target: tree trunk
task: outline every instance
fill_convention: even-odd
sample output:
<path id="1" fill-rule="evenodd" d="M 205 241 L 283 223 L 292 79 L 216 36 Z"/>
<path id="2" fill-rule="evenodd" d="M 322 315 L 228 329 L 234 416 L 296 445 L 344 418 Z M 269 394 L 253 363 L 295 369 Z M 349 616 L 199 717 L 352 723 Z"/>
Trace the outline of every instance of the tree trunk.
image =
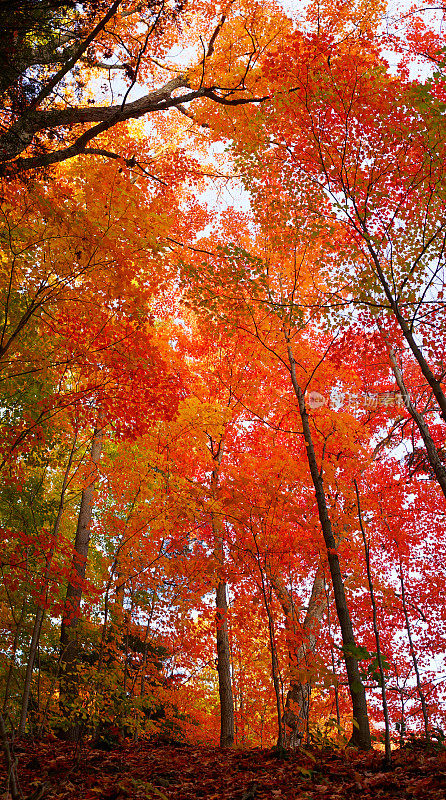
<path id="1" fill-rule="evenodd" d="M 12 754 L 3 715 L 0 711 L 0 736 L 5 757 L 7 772 L 7 787 L 6 796 L 9 796 L 9 788 L 12 800 L 22 800 L 23 796 L 19 784 L 17 776 L 17 758 Z"/>
<path id="2" fill-rule="evenodd" d="M 222 581 L 218 583 L 216 591 L 216 603 L 217 611 L 216 618 L 217 628 L 216 632 L 217 646 L 217 666 L 219 682 L 220 712 L 221 718 L 220 747 L 232 747 L 234 743 L 234 710 L 231 673 L 231 663 L 227 616 L 228 605 L 227 607 L 226 583 Z"/>
<path id="3" fill-rule="evenodd" d="M 19 735 L 24 735 L 25 731 L 34 664 L 40 637 L 41 630 L 45 612 L 44 605 L 39 605 L 37 609 L 31 639 L 23 691 L 21 713 L 19 727 L 18 731 Z M 59 505 L 53 529 L 53 546 L 50 553 L 45 570 L 44 583 L 48 581 L 56 540 L 60 526 L 63 512 L 65 496 L 74 455 L 75 448 L 77 440 L 77 430 L 76 430 L 62 484 Z"/>
<path id="4" fill-rule="evenodd" d="M 377 617 L 377 610 L 371 570 L 370 555 L 370 544 L 367 539 L 362 519 L 359 491 L 356 479 L 354 481 L 357 500 L 358 516 L 364 547 L 368 582 L 372 608 L 372 612 L 373 626 L 377 651 L 377 660 L 380 678 L 382 698 L 382 702 L 385 725 L 385 761 L 388 767 L 391 765 L 391 749 L 390 726 L 386 690 L 386 685 L 381 646 Z"/>
<path id="5" fill-rule="evenodd" d="M 290 670 L 290 687 L 287 694 L 283 722 L 291 731 L 288 740 L 291 747 L 296 747 L 300 745 L 308 725 L 309 705 L 311 693 L 311 678 L 304 675 L 308 664 L 308 658 L 314 651 L 320 626 L 320 622 L 326 607 L 325 583 L 323 568 L 319 565 L 314 580 L 308 607 L 303 624 L 299 625 L 295 615 L 291 597 L 278 576 L 269 575 L 271 584 L 284 611 Z"/>
<path id="6" fill-rule="evenodd" d="M 446 397 L 441 387 L 441 382 L 435 376 L 432 371 L 416 341 L 411 328 L 401 311 L 397 298 L 393 293 L 384 273 L 377 253 L 372 243 L 371 238 L 366 229 L 365 223 L 361 221 L 362 234 L 366 242 L 370 254 L 376 269 L 376 272 L 392 311 L 409 346 L 411 351 L 419 366 L 423 375 L 430 386 L 437 401 L 442 419 L 446 422 Z"/>
<path id="7" fill-rule="evenodd" d="M 285 741 L 282 714 L 281 694 L 280 687 L 280 676 L 274 626 L 274 620 L 271 608 L 271 589 L 269 592 L 269 598 L 268 598 L 264 573 L 261 563 L 261 555 L 257 540 L 257 536 L 253 529 L 252 533 L 256 548 L 256 564 L 259 570 L 261 582 L 261 592 L 268 620 L 268 626 L 271 656 L 271 671 L 276 701 L 278 725 L 278 733 L 277 748 L 282 749 L 285 745 Z M 265 569 L 266 573 L 269 570 Z"/>
<path id="8" fill-rule="evenodd" d="M 407 634 L 409 642 L 410 652 L 416 676 L 417 689 L 420 699 L 424 723 L 426 740 L 429 736 L 429 724 L 428 715 L 425 697 L 422 687 L 420 674 L 412 636 L 411 626 L 407 609 L 405 590 L 404 580 L 401 555 L 399 553 L 399 574 L 401 589 L 402 603 L 404 615 Z"/>
<path id="9" fill-rule="evenodd" d="M 332 670 L 333 674 L 336 715 L 337 724 L 339 730 L 341 723 L 339 700 L 339 688 L 337 678 L 335 659 L 334 648 L 331 630 L 330 605 L 329 590 L 327 584 L 325 590 L 327 614 L 327 628 L 328 638 L 330 645 L 330 650 Z"/>
<path id="10" fill-rule="evenodd" d="M 221 520 L 212 512 L 212 525 L 214 536 L 214 554 L 219 565 L 219 572 L 220 578 L 217 583 L 216 590 L 216 633 L 217 655 L 217 666 L 219 686 L 220 710 L 220 747 L 232 747 L 234 743 L 234 704 L 232 687 L 231 664 L 231 657 L 227 616 L 228 611 L 227 596 L 227 585 L 223 578 L 224 550 L 224 541 Z M 211 499 L 216 500 L 220 467 L 223 454 L 223 442 L 221 439 L 216 452 L 212 454 L 214 465 L 211 480 Z"/>
<path id="11" fill-rule="evenodd" d="M 80 613 L 80 606 L 87 565 L 95 485 L 97 478 L 97 470 L 102 448 L 102 429 L 97 427 L 94 431 L 91 450 L 91 470 L 88 483 L 82 492 L 71 570 L 71 574 L 67 589 L 61 629 L 61 646 L 60 705 L 65 716 L 70 716 L 70 708 L 78 695 L 78 676 L 76 668 L 79 654 L 78 634 Z M 68 730 L 68 738 L 77 742 L 81 726 L 77 723 Z"/>
<path id="12" fill-rule="evenodd" d="M 3 700 L 3 706 L 2 708 L 3 714 L 6 714 L 9 698 L 9 690 L 14 671 L 17 652 L 19 645 L 19 640 L 25 614 L 26 598 L 24 598 L 19 619 L 16 621 L 13 611 L 11 609 L 13 620 L 16 626 L 12 649 L 12 656 L 8 670 Z"/>
<path id="13" fill-rule="evenodd" d="M 417 410 L 411 400 L 404 382 L 403 376 L 398 364 L 395 354 L 392 348 L 388 344 L 389 350 L 389 355 L 395 379 L 403 397 L 409 413 L 417 426 L 424 443 L 428 460 L 444 495 L 446 498 L 446 469 L 440 457 L 440 455 L 423 416 Z"/>
<path id="14" fill-rule="evenodd" d="M 31 639 L 23 691 L 21 713 L 18 731 L 20 736 L 24 734 L 28 712 L 29 700 L 35 659 L 39 642 L 44 615 L 44 606 L 38 606 L 36 613 Z"/>
<path id="15" fill-rule="evenodd" d="M 304 396 L 297 380 L 294 356 L 288 343 L 288 352 L 291 377 L 294 391 L 298 401 L 298 406 L 303 428 L 308 463 L 315 492 L 319 518 L 326 547 L 337 613 L 340 625 L 343 643 L 343 651 L 353 709 L 353 730 L 351 740 L 352 744 L 363 750 L 371 749 L 371 740 L 365 691 L 361 679 L 356 656 L 356 644 L 350 615 L 346 599 L 335 539 L 332 528 L 325 495 L 322 473 L 318 468 Z"/>

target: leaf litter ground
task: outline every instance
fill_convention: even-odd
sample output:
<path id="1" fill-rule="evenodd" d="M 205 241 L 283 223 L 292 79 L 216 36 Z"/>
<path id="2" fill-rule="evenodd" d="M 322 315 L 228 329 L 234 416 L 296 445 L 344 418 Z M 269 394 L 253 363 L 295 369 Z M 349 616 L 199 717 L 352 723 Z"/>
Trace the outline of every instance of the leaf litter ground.
<path id="1" fill-rule="evenodd" d="M 17 742 L 15 750 L 18 760 L 18 772 L 23 794 L 26 798 L 69 798 L 73 800 L 124 800 L 142 798 L 146 800 L 262 800 L 273 798 L 280 800 L 311 800 L 325 798 L 332 800 L 400 800 L 419 797 L 423 800 L 446 800 L 446 751 L 434 752 L 419 748 L 405 749 L 394 752 L 392 769 L 384 770 L 381 752 L 374 752 L 364 755 L 352 749 L 340 752 L 310 748 L 300 749 L 282 759 L 273 752 L 259 749 L 222 751 L 217 748 L 125 742 L 110 752 L 101 751 L 85 744 L 76 752 L 72 745 L 55 740 Z M 2 798 L 9 798 L 3 782 Z"/>

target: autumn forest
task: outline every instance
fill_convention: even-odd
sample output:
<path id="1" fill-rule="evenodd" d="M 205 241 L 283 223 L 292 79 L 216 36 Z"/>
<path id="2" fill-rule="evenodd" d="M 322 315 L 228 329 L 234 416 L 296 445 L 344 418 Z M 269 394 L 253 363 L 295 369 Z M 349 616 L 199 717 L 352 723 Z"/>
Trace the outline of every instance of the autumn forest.
<path id="1" fill-rule="evenodd" d="M 216 5 L 204 0 L 2 0 L 0 66 L 0 371 L 0 518 L 1 732 L 12 797 L 20 797 L 11 742 L 50 735 L 68 742 L 158 741 L 227 748 L 292 750 L 307 745 L 378 749 L 390 764 L 392 750 L 417 737 L 439 744 L 446 736 L 446 311 L 444 302 L 446 229 L 446 44 L 441 9 L 361 0 L 312 0 L 281 5 L 271 0 L 232 0 Z"/>

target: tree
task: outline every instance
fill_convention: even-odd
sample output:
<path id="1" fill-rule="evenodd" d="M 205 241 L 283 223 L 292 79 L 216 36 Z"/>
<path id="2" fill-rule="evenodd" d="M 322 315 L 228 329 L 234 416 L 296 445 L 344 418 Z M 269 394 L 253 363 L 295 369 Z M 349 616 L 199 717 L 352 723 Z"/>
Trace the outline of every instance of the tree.
<path id="1" fill-rule="evenodd" d="M 0 608 L 3 715 L 22 731 L 83 725 L 97 742 L 132 733 L 244 745 L 296 744 L 355 723 L 351 741 L 366 749 L 385 723 L 388 761 L 392 726 L 430 736 L 434 725 L 444 726 L 443 687 L 435 668 L 446 642 L 444 547 L 444 206 L 443 35 L 422 26 L 414 11 L 407 16 L 407 54 L 392 75 L 381 55 L 380 5 L 360 2 L 310 3 L 295 24 L 274 5 L 237 0 L 218 10 L 203 1 L 180 3 L 17 1 L 1 5 L 2 178 L 0 244 L 0 366 L 1 374 Z M 238 175 L 250 197 L 243 213 L 217 205 Z M 429 78 L 408 78 L 409 59 L 422 51 L 434 66 Z M 190 55 L 188 68 L 174 54 L 176 47 Z M 60 703 L 56 695 L 58 661 L 62 663 Z"/>
<path id="2" fill-rule="evenodd" d="M 172 6 L 154 0 L 141 6 L 136 0 L 115 0 L 110 6 L 100 1 L 81 4 L 47 1 L 36 7 L 27 0 L 14 0 L 12 15 L 1 19 L 7 30 L 1 55 L 4 68 L 2 89 L 7 113 L 0 136 L 1 175 L 8 176 L 59 163 L 83 153 L 122 159 L 130 168 L 144 172 L 148 154 L 135 156 L 132 146 L 115 151 L 105 133 L 149 114 L 175 109 L 190 116 L 185 105 L 204 98 L 225 107 L 262 102 L 263 96 L 256 96 L 256 63 L 287 22 L 280 13 L 274 21 L 262 4 L 251 7 L 242 3 L 229 3 L 218 19 L 213 8 L 204 2 L 199 7 L 175 2 Z M 197 44 L 193 28 L 197 13 L 200 17 L 200 39 L 207 42 L 201 58 L 186 69 L 164 62 L 166 53 L 174 46 L 186 47 Z M 103 101 L 95 99 L 92 82 L 102 78 Z M 130 100 L 131 91 L 143 88 L 141 97 Z"/>
<path id="3" fill-rule="evenodd" d="M 307 211 L 307 234 L 325 227 L 326 241 L 319 255 L 323 280 L 317 283 L 339 320 L 361 308 L 363 325 L 377 324 L 384 333 L 395 378 L 426 448 L 428 460 L 446 496 L 446 472 L 435 439 L 430 432 L 426 412 L 420 412 L 410 397 L 398 361 L 398 352 L 408 352 L 418 366 L 421 378 L 432 393 L 437 411 L 445 421 L 446 400 L 442 385 L 444 374 L 444 344 L 437 339 L 443 323 L 444 261 L 444 121 L 435 102 L 427 102 L 432 87 L 413 86 L 405 73 L 395 78 L 387 73 L 372 37 L 333 39 L 327 27 L 316 40 L 296 30 L 283 48 L 265 66 L 265 72 L 281 91 L 293 87 L 292 94 L 258 115 L 258 141 L 254 153 L 239 143 L 247 183 L 254 194 L 259 219 L 264 219 L 273 194 L 280 195 L 280 211 L 274 212 L 292 225 L 299 225 L 303 235 L 302 208 Z M 263 164 L 272 176 L 267 192 L 261 196 L 256 172 L 259 155 L 264 156 Z M 342 266 L 333 257 L 337 237 L 344 239 Z M 289 70 L 290 57 L 295 67 Z"/>
<path id="4" fill-rule="evenodd" d="M 221 716 L 221 727 L 220 746 L 225 747 L 231 747 L 234 743 L 234 711 L 231 674 L 231 659 L 228 628 L 228 620 L 227 585 L 223 574 L 225 556 L 224 549 L 224 531 L 216 513 L 212 511 L 212 526 L 215 539 L 215 546 L 214 553 L 221 573 L 218 577 L 216 592 L 216 613 L 217 667 L 219 679 L 219 689 Z M 213 465 L 210 490 L 213 502 L 218 502 L 218 491 L 219 473 L 224 452 L 224 438 L 222 434 L 219 441 L 214 444 L 213 437 L 210 438 L 210 448 L 213 461 Z"/>
<path id="5" fill-rule="evenodd" d="M 304 737 L 308 723 L 311 692 L 311 676 L 306 673 L 310 664 L 311 655 L 315 650 L 319 625 L 326 608 L 325 581 L 324 571 L 321 564 L 317 569 L 303 623 L 299 626 L 291 594 L 281 580 L 279 575 L 271 575 L 270 579 L 286 617 L 290 668 L 290 687 L 287 693 L 285 710 L 283 720 L 286 725 L 290 730 L 290 743 L 292 747 L 298 746 Z"/>
<path id="6" fill-rule="evenodd" d="M 101 414 L 99 410 L 98 419 L 93 433 L 91 449 L 91 466 L 86 483 L 82 491 L 76 533 L 73 550 L 72 566 L 68 583 L 61 627 L 61 672 L 60 691 L 61 705 L 67 717 L 70 712 L 70 705 L 76 698 L 78 694 L 78 689 L 76 677 L 79 654 L 79 645 L 75 638 L 79 625 L 80 605 L 88 560 L 89 548 L 90 543 L 95 485 L 98 478 L 97 472 L 102 448 L 102 423 Z M 79 725 L 70 727 L 70 735 L 75 742 L 79 737 Z"/>
<path id="7" fill-rule="evenodd" d="M 191 289 L 191 296 L 198 295 L 200 305 L 211 314 L 221 314 L 225 320 L 251 335 L 267 353 L 268 362 L 272 358 L 283 377 L 287 376 L 297 400 L 297 409 L 301 421 L 306 457 L 311 477 L 333 585 L 336 607 L 343 638 L 343 651 L 353 705 L 354 727 L 351 741 L 365 749 L 370 748 L 370 735 L 365 694 L 358 667 L 354 634 L 344 589 L 336 542 L 332 527 L 323 474 L 327 442 L 321 446 L 321 465 L 318 464 L 313 437 L 321 438 L 317 424 L 312 430 L 305 400 L 309 383 L 322 365 L 328 366 L 328 355 L 331 345 L 330 339 L 322 352 L 314 352 L 304 334 L 310 313 L 301 301 L 307 291 L 311 297 L 311 283 L 307 288 L 306 261 L 310 259 L 304 246 L 299 253 L 299 244 L 295 241 L 294 252 L 287 253 L 285 242 L 277 253 L 267 247 L 264 260 L 233 244 L 220 249 L 201 272 L 200 285 L 194 284 Z M 299 347 L 299 362 L 294 358 L 294 350 Z M 327 439 L 332 435 L 329 429 Z"/>

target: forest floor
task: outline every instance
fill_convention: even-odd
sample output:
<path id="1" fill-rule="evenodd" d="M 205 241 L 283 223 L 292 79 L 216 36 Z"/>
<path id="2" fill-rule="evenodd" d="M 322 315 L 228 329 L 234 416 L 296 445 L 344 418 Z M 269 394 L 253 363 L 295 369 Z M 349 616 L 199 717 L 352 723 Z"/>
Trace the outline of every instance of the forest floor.
<path id="1" fill-rule="evenodd" d="M 444 800 L 446 796 L 446 750 L 432 751 L 416 747 L 394 751 L 392 769 L 384 769 L 382 753 L 376 751 L 365 755 L 351 749 L 340 752 L 308 747 L 280 759 L 272 750 L 221 750 L 209 747 L 180 746 L 125 742 L 107 753 L 85 744 L 76 752 L 71 745 L 55 740 L 45 739 L 41 741 L 15 743 L 15 753 L 18 759 L 17 770 L 23 797 L 36 799 L 105 800 L 127 800 L 140 798 L 146 800 L 258 800 L 273 798 L 280 800 L 369 800 L 419 798 L 423 800 Z M 3 764 L 0 798 L 9 800 L 10 796 L 5 790 Z"/>

